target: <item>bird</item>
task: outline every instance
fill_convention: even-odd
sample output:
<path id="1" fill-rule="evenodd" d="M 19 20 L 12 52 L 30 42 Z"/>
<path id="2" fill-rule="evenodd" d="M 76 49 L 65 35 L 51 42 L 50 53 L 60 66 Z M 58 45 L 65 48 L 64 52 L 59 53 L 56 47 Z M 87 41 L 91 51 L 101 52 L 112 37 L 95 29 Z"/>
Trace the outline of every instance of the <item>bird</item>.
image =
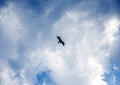
<path id="1" fill-rule="evenodd" d="M 61 43 L 64 47 L 65 45 L 65 44 L 63 40 L 62 40 L 60 36 L 58 36 L 57 35 L 58 41 L 59 39 L 58 44 Z"/>

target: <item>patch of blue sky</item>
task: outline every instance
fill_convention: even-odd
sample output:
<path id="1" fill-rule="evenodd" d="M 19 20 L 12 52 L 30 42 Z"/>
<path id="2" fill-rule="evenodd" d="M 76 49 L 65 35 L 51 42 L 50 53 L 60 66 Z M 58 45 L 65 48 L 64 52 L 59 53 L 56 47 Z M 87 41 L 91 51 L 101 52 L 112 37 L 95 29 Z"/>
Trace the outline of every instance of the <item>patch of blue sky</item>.
<path id="1" fill-rule="evenodd" d="M 0 8 L 1 8 L 7 5 L 8 4 L 6 4 L 8 0 L 0 0 Z"/>
<path id="2" fill-rule="evenodd" d="M 116 66 L 117 68 L 117 65 L 111 65 L 109 69 L 109 72 L 107 73 L 105 73 L 104 77 L 105 75 L 105 79 L 104 79 L 108 84 L 109 85 L 120 85 L 120 70 L 116 70 L 112 67 Z"/>
<path id="3" fill-rule="evenodd" d="M 114 51 L 112 55 L 111 54 L 111 58 L 110 61 L 112 65 L 117 65 L 120 69 L 120 43 L 119 45 L 120 41 L 119 40 L 117 47 L 116 45 L 116 49 L 114 49 Z M 120 35 L 119 34 L 119 36 L 120 36 Z M 120 40 L 120 37 L 119 38 Z"/>
<path id="4" fill-rule="evenodd" d="M 114 0 L 116 8 L 116 10 L 119 14 L 120 12 L 120 8 L 119 10 L 120 6 L 120 0 Z"/>
<path id="5" fill-rule="evenodd" d="M 72 8 L 76 6 L 81 0 L 74 0 L 76 1 L 70 0 L 65 0 L 67 1 L 63 0 L 49 0 L 51 1 L 47 0 L 22 0 L 20 1 L 14 0 L 15 3 L 19 5 L 16 6 L 21 6 L 20 9 L 21 7 L 23 11 L 23 8 L 25 10 L 25 14 L 27 14 L 27 11 L 29 16 L 30 14 L 34 13 L 32 14 L 35 14 L 34 19 L 37 18 L 38 18 L 38 16 L 39 16 L 43 16 L 40 18 L 44 17 L 44 19 L 43 19 L 40 20 L 45 20 L 46 17 L 47 18 L 51 19 L 50 20 L 51 23 L 51 20 L 55 20 L 59 18 L 66 9 Z M 52 11 L 50 12 L 48 16 L 45 16 L 44 15 L 45 15 L 45 13 L 50 7 Z M 32 13 L 30 13 L 28 12 L 30 11 L 32 11 Z M 37 16 L 35 15 L 39 15 Z"/>
<path id="6" fill-rule="evenodd" d="M 43 84 L 48 85 L 56 85 L 54 81 L 52 80 L 50 76 L 50 72 L 48 71 L 43 71 L 45 72 L 41 72 L 36 75 L 37 80 L 35 85 L 45 85 Z"/>
<path id="7" fill-rule="evenodd" d="M 108 85 L 120 85 L 120 44 L 118 44 L 116 47 L 116 48 L 112 54 L 111 57 L 109 67 L 108 71 L 109 69 L 108 73 L 105 73 L 104 77 L 105 75 L 105 81 L 107 81 Z M 120 41 L 118 42 L 119 43 L 120 43 Z M 116 68 L 116 69 L 115 70 L 115 68 Z M 113 82 L 114 82 L 114 83 L 113 84 Z"/>

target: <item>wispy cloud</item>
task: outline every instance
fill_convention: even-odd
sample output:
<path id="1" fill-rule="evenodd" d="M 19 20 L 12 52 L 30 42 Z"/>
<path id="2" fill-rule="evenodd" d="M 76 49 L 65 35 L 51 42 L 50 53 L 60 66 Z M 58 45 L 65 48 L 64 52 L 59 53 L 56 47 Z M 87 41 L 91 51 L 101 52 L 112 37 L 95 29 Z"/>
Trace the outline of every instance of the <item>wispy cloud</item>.
<path id="1" fill-rule="evenodd" d="M 114 51 L 114 47 L 119 40 L 118 34 L 119 32 L 120 20 L 116 14 L 110 14 L 111 12 L 104 14 L 103 12 L 99 13 L 98 9 L 100 9 L 99 5 L 100 1 L 92 3 L 89 0 L 88 2 L 82 1 L 74 3 L 71 1 L 67 4 L 66 0 L 61 2 L 59 1 L 54 2 L 49 2 L 50 4 L 43 2 L 37 1 L 40 3 L 33 3 L 38 5 L 34 7 L 31 3 L 30 6 L 26 5 L 27 1 L 22 3 L 13 2 L 11 1 L 8 5 L 0 9 L 0 52 L 1 50 L 0 59 L 0 84 L 3 85 L 35 85 L 33 84 L 40 85 L 38 84 L 47 85 L 54 85 L 52 84 L 61 85 L 81 85 L 79 84 L 86 85 L 108 85 L 106 81 L 104 81 L 104 74 L 106 71 L 111 53 Z M 65 47 L 63 47 L 57 44 L 57 35 L 60 35 L 64 40 L 66 44 Z M 61 6 L 63 2 L 66 5 L 65 8 Z M 40 6 L 42 3 L 42 10 L 38 11 Z M 105 6 L 108 2 L 108 6 L 111 3 L 106 0 Z M 59 12 L 57 8 L 62 7 Z M 43 77 L 43 81 L 38 80 Z M 113 68 L 116 70 L 119 68 L 115 67 Z M 43 75 L 44 72 L 49 74 Z M 92 9 L 93 7 L 96 8 L 95 10 Z M 23 10 L 22 6 L 25 8 Z M 21 4 L 21 8 L 19 8 Z M 41 13 L 40 15 L 37 13 Z M 38 9 L 35 8 L 38 7 Z"/>

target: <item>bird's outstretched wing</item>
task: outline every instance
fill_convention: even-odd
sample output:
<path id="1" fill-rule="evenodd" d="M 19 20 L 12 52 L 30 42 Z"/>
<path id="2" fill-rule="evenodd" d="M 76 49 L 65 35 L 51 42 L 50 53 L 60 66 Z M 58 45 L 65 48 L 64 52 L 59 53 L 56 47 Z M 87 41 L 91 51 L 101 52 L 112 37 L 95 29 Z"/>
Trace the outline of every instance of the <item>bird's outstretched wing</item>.
<path id="1" fill-rule="evenodd" d="M 61 39 L 58 35 L 57 37 L 60 42 Z"/>
<path id="2" fill-rule="evenodd" d="M 64 47 L 65 43 L 62 41 L 63 42 L 61 42 Z"/>

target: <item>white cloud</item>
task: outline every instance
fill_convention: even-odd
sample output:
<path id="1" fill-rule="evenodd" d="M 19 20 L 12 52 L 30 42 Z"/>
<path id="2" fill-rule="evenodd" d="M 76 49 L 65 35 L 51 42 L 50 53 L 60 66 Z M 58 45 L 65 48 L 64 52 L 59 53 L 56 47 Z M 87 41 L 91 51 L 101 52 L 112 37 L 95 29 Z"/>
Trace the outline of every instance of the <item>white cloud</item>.
<path id="1" fill-rule="evenodd" d="M 56 57 L 60 57 L 63 59 L 61 59 L 64 65 L 63 64 L 65 70 L 59 70 L 55 75 L 54 73 L 55 77 L 54 79 L 58 82 L 60 81 L 59 85 L 63 85 L 65 84 L 69 85 L 73 85 L 73 83 L 77 82 L 76 85 L 78 85 L 81 83 L 84 85 L 107 85 L 107 83 L 106 82 L 101 79 L 103 79 L 102 76 L 104 74 L 107 62 L 108 62 L 108 57 L 105 56 L 110 52 L 112 47 L 111 43 L 113 44 L 116 42 L 110 40 L 112 39 L 116 39 L 117 36 L 114 36 L 115 33 L 118 32 L 119 19 L 115 18 L 112 17 L 108 20 L 104 18 L 103 20 L 95 19 L 94 17 L 90 17 L 90 13 L 88 12 L 82 12 L 72 11 L 68 11 L 59 21 L 54 24 L 53 29 L 53 33 L 58 34 L 65 37 L 66 41 L 66 45 L 65 50 L 63 49 L 56 49 L 60 51 L 63 50 L 63 51 L 60 56 L 56 56 Z M 107 23 L 102 23 L 101 24 L 98 22 L 102 21 L 104 22 L 105 19 Z M 66 54 L 70 49 L 72 53 Z M 87 13 L 86 16 L 83 14 Z M 108 27 L 111 25 L 112 25 L 112 27 Z M 53 59 L 54 63 L 55 63 L 55 59 L 54 61 Z M 110 20 L 115 19 L 112 21 Z M 59 61 L 56 62 L 57 64 Z M 59 66 L 60 65 L 56 66 L 59 67 Z M 75 78 L 72 77 L 76 76 L 75 77 Z M 56 79 L 59 78 L 58 80 Z"/>
<path id="2" fill-rule="evenodd" d="M 4 34 L 8 37 L 14 42 L 16 42 L 19 36 L 19 33 L 17 33 L 21 31 L 20 30 L 22 27 L 20 20 L 15 10 L 15 8 L 13 4 L 11 4 L 6 8 L 4 8 L 0 10 L 1 11 L 0 18 L 0 22 L 2 26 L 2 30 Z"/>
<path id="3" fill-rule="evenodd" d="M 0 63 L 1 61 L 0 66 L 0 85 L 9 85 L 7 84 L 12 85 L 29 85 L 31 84 L 26 84 L 26 82 L 27 82 L 25 78 L 23 80 L 23 76 L 21 72 L 19 77 L 17 74 L 17 71 L 12 68 L 9 64 L 9 60 L 13 60 L 13 61 L 17 59 L 18 57 L 18 51 L 17 53 L 18 49 L 17 47 L 18 45 L 18 41 L 20 37 L 24 34 L 23 25 L 18 14 L 17 13 L 16 8 L 15 10 L 15 5 L 10 3 L 10 4 L 0 9 L 0 30 L 1 36 L 0 38 L 2 38 L 0 41 L 0 42 L 4 42 L 0 44 L 0 53 L 1 51 L 0 58 Z"/>
<path id="4" fill-rule="evenodd" d="M 113 73 L 112 75 L 111 82 L 112 85 L 116 85 L 116 77 Z"/>
<path id="5" fill-rule="evenodd" d="M 105 23 L 106 30 L 105 28 L 106 39 L 107 39 L 109 44 L 111 45 L 114 44 L 114 43 L 117 39 L 118 37 L 115 35 L 119 32 L 120 22 L 118 18 L 119 17 L 112 17 L 110 20 Z"/>
<path id="6" fill-rule="evenodd" d="M 17 48 L 17 43 L 20 36 L 21 35 L 23 34 L 20 34 L 24 32 L 21 31 L 23 27 L 20 20 L 15 8 L 16 7 L 12 4 L 10 4 L 4 8 L 0 9 L 0 24 L 1 38 L 2 38 L 1 41 L 2 43 L 0 47 L 1 47 L 1 50 L 0 50 L 2 53 L 1 52 L 0 56 L 4 58 L 4 57 L 7 58 L 7 57 L 12 59 L 13 57 L 13 59 L 18 56 L 17 54 L 17 50 L 16 46 Z M 3 46 L 5 47 L 2 47 Z"/>
<path id="7" fill-rule="evenodd" d="M 52 71 L 51 72 L 50 77 L 55 81 L 57 85 L 81 85 L 79 84 L 86 85 L 108 85 L 106 84 L 108 83 L 103 80 L 103 76 L 106 71 L 106 67 L 108 63 L 109 55 L 111 54 L 111 50 L 116 41 L 117 36 L 115 35 L 118 31 L 119 26 L 120 22 L 118 18 L 114 16 L 109 19 L 102 16 L 96 17 L 94 17 L 90 11 L 81 11 L 80 9 L 76 10 L 66 11 L 60 19 L 53 24 L 53 28 L 51 29 L 53 36 L 60 35 L 66 43 L 65 47 L 58 45 L 56 40 L 56 45 L 50 44 L 46 44 L 46 46 L 42 46 L 42 47 L 38 44 L 35 43 L 40 43 L 40 39 L 39 38 L 43 37 L 38 32 L 38 35 L 35 41 L 37 42 L 28 42 L 26 38 L 30 38 L 29 33 L 24 35 L 24 37 L 22 36 L 21 32 L 23 33 L 23 25 L 18 15 L 15 10 L 14 5 L 11 5 L 1 10 L 0 19 L 1 29 L 3 34 L 2 37 L 6 38 L 6 36 L 9 40 L 9 43 L 12 45 L 10 49 L 7 48 L 13 56 L 17 56 L 17 50 L 16 52 L 17 47 L 19 38 L 24 38 L 25 36 L 26 42 L 22 43 L 20 43 L 25 45 L 29 48 L 33 50 L 29 51 L 19 58 L 18 57 L 18 62 L 22 65 L 18 72 L 12 69 L 6 60 L 6 56 L 4 61 L 8 64 L 5 64 L 3 68 L 1 62 L 0 65 L 0 69 L 4 69 L 0 71 L 0 80 L 1 80 L 0 84 L 3 85 L 32 85 L 35 83 L 36 79 L 36 74 L 43 71 L 48 70 Z M 49 9 L 47 13 L 46 11 L 46 16 L 52 11 L 50 10 L 49 12 Z M 52 36 L 50 36 L 48 42 L 53 42 L 50 38 Z M 44 82 L 43 85 L 46 85 L 46 82 Z M 14 49 L 11 49 L 13 45 Z M 13 50 L 13 53 L 11 53 L 11 50 Z M 28 32 L 32 33 L 31 31 L 27 31 Z M 26 31 L 26 28 L 24 27 Z M 12 57 L 9 58 L 12 59 Z"/>
<path id="8" fill-rule="evenodd" d="M 113 69 L 119 71 L 120 71 L 120 68 L 115 66 L 113 66 Z"/>
<path id="9" fill-rule="evenodd" d="M 9 69 L 5 68 L 6 69 L 1 68 L 4 70 L 0 71 L 0 78 L 1 80 L 0 84 L 3 85 L 9 85 L 7 84 L 11 85 L 16 84 L 14 85 L 19 85 L 19 84 L 18 80 L 13 77 L 15 76 L 14 72 Z"/>
<path id="10" fill-rule="evenodd" d="M 112 47 L 115 43 L 115 39 L 114 41 L 109 40 L 109 38 L 111 38 L 116 39 L 114 38 L 118 37 L 113 35 L 118 31 L 118 24 L 114 24 L 113 28 L 108 28 L 109 26 L 107 25 L 110 25 L 114 23 L 119 23 L 118 19 L 113 17 L 110 17 L 110 19 L 105 18 L 105 17 L 101 19 L 102 18 L 97 19 L 93 17 L 90 17 L 91 12 L 77 11 L 67 11 L 61 18 L 61 19 L 54 23 L 52 31 L 53 35 L 59 35 L 63 37 L 61 38 L 64 38 L 66 44 L 65 47 L 59 46 L 55 47 L 56 45 L 49 46 L 45 46 L 43 50 L 38 48 L 38 50 L 32 52 L 29 57 L 30 61 L 28 67 L 30 67 L 29 70 L 33 68 L 39 68 L 39 70 L 37 71 L 51 70 L 51 78 L 59 85 L 73 85 L 73 84 L 77 85 L 81 84 L 86 85 L 107 85 L 107 82 L 103 80 L 104 78 L 103 76 L 106 71 L 106 67 L 108 64 L 109 57 Z M 111 18 L 112 19 L 114 18 L 114 21 L 111 22 Z M 26 69 L 27 73 L 28 69 Z M 112 30 L 112 31 L 109 30 L 113 29 Z M 102 23 L 99 22 L 104 22 Z M 107 23 L 112 23 L 110 24 Z M 108 31 L 108 36 L 107 34 Z"/>

